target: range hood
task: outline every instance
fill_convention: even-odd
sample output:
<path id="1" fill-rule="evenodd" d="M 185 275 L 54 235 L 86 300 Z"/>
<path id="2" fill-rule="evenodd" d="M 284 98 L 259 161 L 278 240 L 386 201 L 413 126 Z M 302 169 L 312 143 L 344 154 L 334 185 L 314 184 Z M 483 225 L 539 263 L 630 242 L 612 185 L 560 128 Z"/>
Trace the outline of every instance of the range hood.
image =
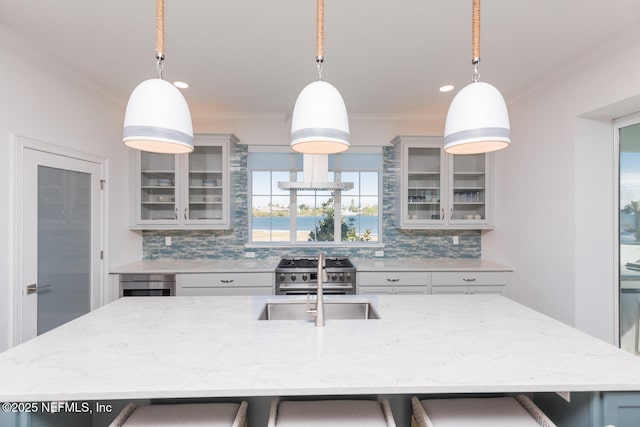
<path id="1" fill-rule="evenodd" d="M 278 182 L 278 188 L 283 190 L 308 191 L 326 191 L 349 190 L 355 186 L 353 182 L 328 181 L 328 155 L 320 154 L 321 155 L 303 154 L 303 182 Z"/>

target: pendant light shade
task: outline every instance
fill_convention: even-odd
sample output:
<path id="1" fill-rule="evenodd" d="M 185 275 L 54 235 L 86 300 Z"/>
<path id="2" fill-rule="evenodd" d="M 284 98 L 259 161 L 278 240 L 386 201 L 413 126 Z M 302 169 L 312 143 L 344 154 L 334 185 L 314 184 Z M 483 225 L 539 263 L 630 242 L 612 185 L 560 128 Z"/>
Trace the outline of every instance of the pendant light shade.
<path id="1" fill-rule="evenodd" d="M 449 108 L 445 125 L 444 137 L 445 151 L 452 154 L 474 154 L 494 151 L 506 148 L 510 143 L 510 129 L 508 113 L 504 99 L 498 90 L 492 85 L 482 82 L 474 82 L 463 88 L 454 98 Z"/>
<path id="2" fill-rule="evenodd" d="M 123 141 L 128 147 L 151 152 L 176 154 L 189 153 L 193 151 L 193 132 L 190 112 L 185 99 L 180 91 L 170 83 L 163 80 L 164 48 L 164 0 L 156 0 L 156 53 L 158 78 L 144 81 L 135 88 L 129 99 L 125 114 L 123 136 Z"/>
<path id="3" fill-rule="evenodd" d="M 324 0 L 317 0 L 317 24 L 316 59 L 318 70 L 318 80 L 306 86 L 301 92 L 296 101 L 292 115 L 291 138 L 291 148 L 295 151 L 306 154 L 331 154 L 346 151 L 349 147 L 349 129 L 347 112 L 343 98 L 334 86 L 322 80 L 322 76 L 324 57 Z"/>
<path id="4" fill-rule="evenodd" d="M 349 148 L 349 128 L 347 112 L 344 101 L 337 89 L 332 85 L 324 81 L 319 80 L 307 85 L 300 93 L 295 104 L 292 117 L 291 140 L 291 148 L 295 151 L 308 154 L 327 154 L 343 152 Z"/>
<path id="5" fill-rule="evenodd" d="M 447 114 L 444 133 L 444 150 L 451 154 L 474 154 L 490 152 L 506 148 L 511 143 L 509 119 L 505 101 L 499 91 L 493 86 L 487 83 L 479 82 L 478 66 L 480 61 L 480 0 L 473 0 L 472 35 L 472 54 L 473 76 L 472 83 L 466 86 L 454 97 Z"/>
<path id="6" fill-rule="evenodd" d="M 191 116 L 187 103 L 180 91 L 170 83 L 158 78 L 144 81 L 137 86 L 130 96 L 126 110 L 124 123 L 123 142 L 129 147 L 145 151 L 161 153 L 188 153 L 193 151 L 193 134 Z"/>

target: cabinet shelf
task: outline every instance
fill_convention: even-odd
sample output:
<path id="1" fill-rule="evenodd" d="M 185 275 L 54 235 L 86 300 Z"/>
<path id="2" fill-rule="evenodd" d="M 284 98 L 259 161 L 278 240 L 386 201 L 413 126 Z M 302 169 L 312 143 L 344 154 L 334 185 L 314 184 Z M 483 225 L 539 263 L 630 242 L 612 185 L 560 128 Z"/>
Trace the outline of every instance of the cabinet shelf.
<path id="1" fill-rule="evenodd" d="M 399 136 L 393 140 L 395 159 L 399 164 L 397 175 L 396 200 L 400 206 L 396 212 L 396 226 L 405 229 L 488 229 L 493 227 L 493 156 L 489 154 L 453 155 L 445 153 L 442 147 L 442 138 L 430 136 Z"/>
<path id="2" fill-rule="evenodd" d="M 132 196 L 131 228 L 145 230 L 206 229 L 230 229 L 233 223 L 232 216 L 234 211 L 231 206 L 233 199 L 228 192 L 232 190 L 231 174 L 229 168 L 229 153 L 235 152 L 236 136 L 229 134 L 201 134 L 194 137 L 194 152 L 187 154 L 171 154 L 136 152 L 132 157 L 132 170 L 136 177 L 137 190 Z"/>

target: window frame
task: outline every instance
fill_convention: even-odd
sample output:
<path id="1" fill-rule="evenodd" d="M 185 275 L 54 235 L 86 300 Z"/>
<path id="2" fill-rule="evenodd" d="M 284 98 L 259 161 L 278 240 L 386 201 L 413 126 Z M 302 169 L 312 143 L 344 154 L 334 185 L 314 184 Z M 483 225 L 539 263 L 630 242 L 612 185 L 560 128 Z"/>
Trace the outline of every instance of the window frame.
<path id="1" fill-rule="evenodd" d="M 296 226 L 298 199 L 297 193 L 291 189 L 289 194 L 290 208 L 290 233 L 288 241 L 253 241 L 253 172 L 288 172 L 292 180 L 296 179 L 296 175 L 302 172 L 302 168 L 293 166 L 288 170 L 276 168 L 255 167 L 251 166 L 251 161 L 247 162 L 247 177 L 248 181 L 247 196 L 248 210 L 247 214 L 248 228 L 246 247 L 302 247 L 306 248 L 321 247 L 344 247 L 348 248 L 369 247 L 384 247 L 382 226 L 383 220 L 383 166 L 382 147 L 359 147 L 355 149 L 351 147 L 349 154 L 376 154 L 380 156 L 377 168 L 370 167 L 358 168 L 329 168 L 329 172 L 335 174 L 336 178 L 340 176 L 342 172 L 354 172 L 359 174 L 365 172 L 374 172 L 378 174 L 377 185 L 378 192 L 377 197 L 378 213 L 377 217 L 378 233 L 378 241 L 296 241 Z M 333 196 L 334 200 L 335 230 L 341 231 L 340 225 L 342 216 L 341 211 L 343 192 L 338 190 Z M 252 152 L 274 154 L 293 154 L 288 150 L 284 151 L 281 147 L 260 146 L 260 147 L 250 147 L 249 156 Z M 302 156 L 302 154 L 293 153 L 294 156 Z M 358 198 L 363 197 L 359 192 Z"/>

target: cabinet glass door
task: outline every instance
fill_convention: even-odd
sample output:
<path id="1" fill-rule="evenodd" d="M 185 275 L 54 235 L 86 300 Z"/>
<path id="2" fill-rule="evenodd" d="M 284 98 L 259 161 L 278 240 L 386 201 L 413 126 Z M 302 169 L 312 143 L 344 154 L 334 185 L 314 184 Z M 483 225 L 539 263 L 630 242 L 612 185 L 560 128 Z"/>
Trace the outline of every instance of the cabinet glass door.
<path id="1" fill-rule="evenodd" d="M 168 221 L 177 221 L 176 189 L 176 163 L 175 156 L 171 154 L 164 154 L 145 152 L 140 152 L 141 157 L 140 162 L 141 166 L 140 173 L 141 192 L 140 197 L 141 206 L 140 216 L 141 220 Z"/>
<path id="2" fill-rule="evenodd" d="M 474 221 L 472 222 L 484 221 L 487 217 L 486 206 L 485 202 L 486 198 L 486 163 L 485 154 L 476 154 L 472 155 L 453 155 L 452 182 L 452 195 L 450 217 L 450 221 Z"/>
<path id="3" fill-rule="evenodd" d="M 441 149 L 438 147 L 407 147 L 407 182 L 406 191 L 407 215 L 405 219 L 410 222 L 413 221 L 440 221 L 444 218 L 441 206 Z"/>
<path id="4" fill-rule="evenodd" d="M 194 150 L 188 157 L 188 206 L 184 213 L 185 219 L 192 220 L 223 220 L 223 213 L 224 189 L 227 183 L 223 182 L 223 146 L 196 146 Z"/>

